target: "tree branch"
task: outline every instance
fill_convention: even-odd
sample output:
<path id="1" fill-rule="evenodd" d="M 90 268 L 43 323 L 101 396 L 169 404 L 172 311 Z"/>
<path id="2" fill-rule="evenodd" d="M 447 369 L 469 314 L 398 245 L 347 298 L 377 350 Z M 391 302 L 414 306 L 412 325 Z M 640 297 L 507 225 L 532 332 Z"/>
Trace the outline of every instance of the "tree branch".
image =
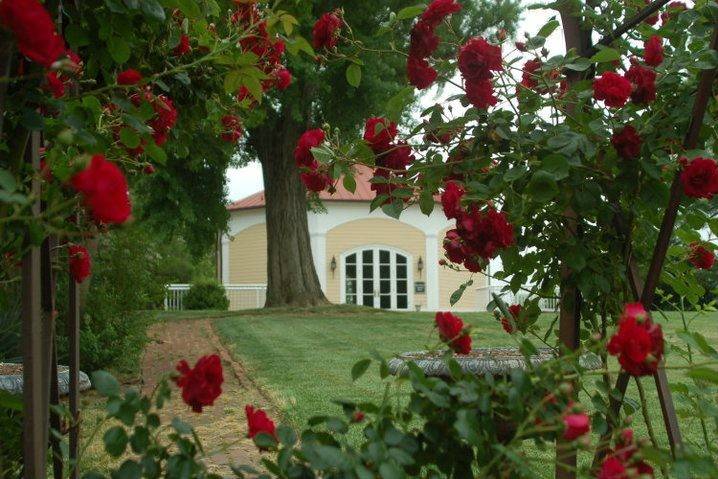
<path id="1" fill-rule="evenodd" d="M 671 0 L 656 0 L 641 10 L 635 15 L 627 20 L 610 33 L 602 38 L 597 44 L 606 46 L 611 44 L 615 40 L 634 28 L 661 8 Z M 590 55 L 593 55 L 598 50 L 595 44 L 590 49 Z"/>

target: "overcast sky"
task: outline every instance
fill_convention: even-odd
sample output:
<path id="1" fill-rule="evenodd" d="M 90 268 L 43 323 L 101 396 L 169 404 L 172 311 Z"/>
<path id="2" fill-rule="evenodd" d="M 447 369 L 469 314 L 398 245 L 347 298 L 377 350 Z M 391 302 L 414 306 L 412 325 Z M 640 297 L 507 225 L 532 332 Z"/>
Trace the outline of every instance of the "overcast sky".
<path id="1" fill-rule="evenodd" d="M 228 200 L 233 201 L 243 198 L 259 191 L 263 190 L 262 170 L 259 162 L 255 161 L 245 167 L 229 169 L 227 173 L 228 183 Z M 553 16 L 558 17 L 558 12 L 546 9 L 526 11 L 520 21 L 517 38 L 522 40 L 525 32 L 533 35 Z M 563 54 L 565 50 L 560 29 L 556 29 L 547 41 L 546 48 L 553 54 Z M 435 93 L 430 90 L 421 101 L 430 104 L 436 100 Z M 524 2 L 528 4 L 534 2 Z"/>

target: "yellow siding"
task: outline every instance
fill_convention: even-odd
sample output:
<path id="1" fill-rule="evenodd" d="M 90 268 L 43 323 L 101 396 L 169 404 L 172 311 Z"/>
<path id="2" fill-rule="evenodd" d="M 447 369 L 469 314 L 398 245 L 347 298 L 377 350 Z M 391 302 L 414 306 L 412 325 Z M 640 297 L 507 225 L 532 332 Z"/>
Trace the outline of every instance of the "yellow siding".
<path id="1" fill-rule="evenodd" d="M 453 306 L 450 305 L 450 300 L 451 294 L 459 288 L 459 286 L 469 280 L 472 276 L 470 272 L 457 272 L 447 267 L 439 266 L 439 310 L 459 309 L 468 310 L 477 310 L 480 304 L 485 304 L 484 298 L 479 299 L 479 295 L 484 296 L 485 292 L 477 289 L 487 285 L 486 278 L 483 274 L 473 274 L 474 284 L 465 291 L 460 301 Z M 440 232 L 438 236 L 439 250 L 439 259 L 444 258 L 443 242 L 447 229 Z"/>
<path id="2" fill-rule="evenodd" d="M 234 240 L 229 243 L 229 283 L 234 284 L 266 284 L 267 280 L 267 251 L 266 228 L 264 223 L 260 223 L 252 226 L 235 235 Z"/>
<path id="3" fill-rule="evenodd" d="M 412 268 L 414 281 L 426 281 L 426 250 L 425 235 L 421 230 L 395 220 L 375 218 L 368 218 L 345 223 L 334 228 L 326 234 L 326 251 L 327 283 L 326 294 L 330 302 L 340 303 L 340 256 L 345 252 L 366 245 L 382 245 L 396 248 L 404 251 L 411 255 Z M 411 310 L 417 304 L 426 307 L 426 294 L 415 294 L 413 304 L 408 305 Z M 425 263 L 424 270 L 420 276 L 416 266 L 420 255 Z M 333 276 L 330 267 L 332 258 L 336 258 L 337 268 Z M 415 286 L 410 283 L 409 287 L 412 292 Z"/>

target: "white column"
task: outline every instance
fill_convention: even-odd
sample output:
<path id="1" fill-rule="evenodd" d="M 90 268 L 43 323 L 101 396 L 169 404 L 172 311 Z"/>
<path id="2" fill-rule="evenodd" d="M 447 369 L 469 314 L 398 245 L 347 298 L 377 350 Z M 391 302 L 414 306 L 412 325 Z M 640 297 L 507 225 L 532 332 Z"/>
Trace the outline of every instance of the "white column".
<path id="1" fill-rule="evenodd" d="M 425 261 L 426 282 L 427 309 L 431 311 L 436 311 L 439 307 L 439 290 L 438 239 L 436 233 L 430 233 L 426 235 L 426 250 L 425 254 L 426 262 Z"/>
<path id="2" fill-rule="evenodd" d="M 222 284 L 229 284 L 230 273 L 229 269 L 230 243 L 230 239 L 228 235 L 222 235 L 221 243 L 222 251 L 221 255 L 222 267 Z"/>
<path id="3" fill-rule="evenodd" d="M 310 233 L 310 240 L 312 253 L 314 264 L 322 290 L 326 293 L 327 281 L 326 250 L 326 235 L 323 233 Z"/>

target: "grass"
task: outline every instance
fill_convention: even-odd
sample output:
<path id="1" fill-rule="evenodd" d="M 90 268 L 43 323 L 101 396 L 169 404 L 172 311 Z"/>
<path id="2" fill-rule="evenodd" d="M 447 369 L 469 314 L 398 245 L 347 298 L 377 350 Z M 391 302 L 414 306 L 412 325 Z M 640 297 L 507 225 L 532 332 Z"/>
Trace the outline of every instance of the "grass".
<path id="1" fill-rule="evenodd" d="M 320 414 L 336 414 L 340 410 L 332 403 L 332 399 L 379 400 L 384 390 L 376 369 L 372 370 L 354 384 L 350 377 L 351 366 L 358 360 L 369 356 L 374 350 L 387 357 L 406 351 L 429 348 L 436 345 L 438 339 L 432 332 L 433 315 L 429 313 L 398 313 L 354 308 L 330 307 L 311 310 L 247 311 L 215 319 L 215 324 L 222 338 L 248 369 L 255 381 L 271 395 L 286 421 L 296 427 L 301 427 L 309 417 Z M 474 346 L 499 346 L 512 345 L 512 341 L 488 312 L 461 315 L 473 325 Z M 705 451 L 704 441 L 700 425 L 692 410 L 677 402 L 685 441 Z M 661 421 L 660 409 L 651 378 L 643 378 L 643 384 L 648 396 L 649 412 L 660 443 L 667 444 Z M 718 344 L 718 313 L 705 313 L 692 320 L 690 329 L 702 332 L 712 344 Z M 665 318 L 658 317 L 670 342 L 676 342 L 676 332 L 683 327 L 678 313 L 667 313 Z M 635 429 L 638 437 L 647 436 L 643 418 L 636 418 Z M 677 364 L 681 359 L 677 354 L 667 351 L 668 364 Z M 681 379 L 682 371 L 668 371 L 672 383 Z M 628 393 L 629 397 L 638 398 L 635 382 L 631 382 Z M 552 317 L 545 315 L 539 320 L 547 326 Z M 590 398 L 584 396 L 581 401 L 590 406 Z"/>

